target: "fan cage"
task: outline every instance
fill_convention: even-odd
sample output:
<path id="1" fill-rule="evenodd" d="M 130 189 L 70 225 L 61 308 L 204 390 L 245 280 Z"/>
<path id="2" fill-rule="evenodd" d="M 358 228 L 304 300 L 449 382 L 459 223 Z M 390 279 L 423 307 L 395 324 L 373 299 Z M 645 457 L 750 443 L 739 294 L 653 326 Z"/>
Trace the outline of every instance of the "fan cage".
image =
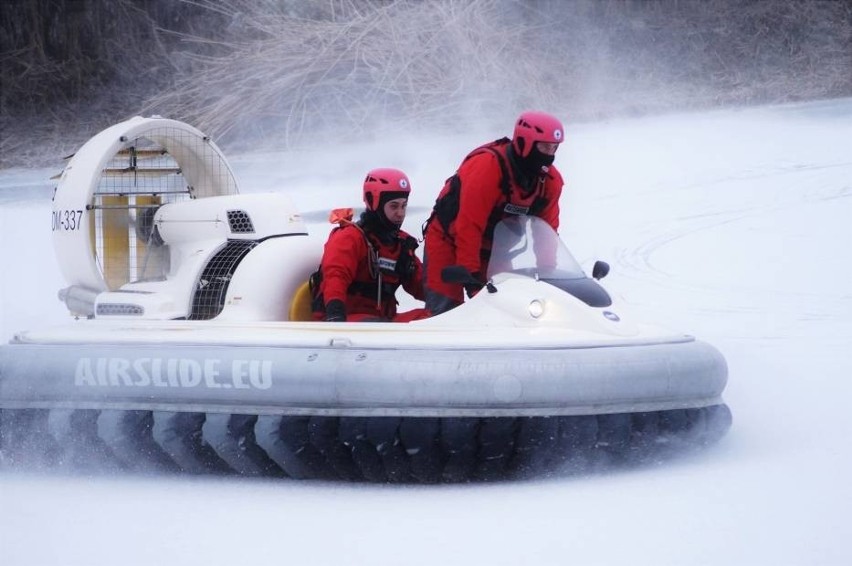
<path id="1" fill-rule="evenodd" d="M 90 206 L 91 237 L 98 267 L 108 288 L 113 291 L 130 282 L 163 280 L 169 272 L 169 252 L 159 238 L 153 222 L 156 210 L 163 205 L 201 197 L 237 193 L 235 181 L 225 161 L 205 137 L 175 127 L 163 127 L 149 130 L 142 136 L 124 141 L 124 146 L 109 161 L 103 169 Z"/>

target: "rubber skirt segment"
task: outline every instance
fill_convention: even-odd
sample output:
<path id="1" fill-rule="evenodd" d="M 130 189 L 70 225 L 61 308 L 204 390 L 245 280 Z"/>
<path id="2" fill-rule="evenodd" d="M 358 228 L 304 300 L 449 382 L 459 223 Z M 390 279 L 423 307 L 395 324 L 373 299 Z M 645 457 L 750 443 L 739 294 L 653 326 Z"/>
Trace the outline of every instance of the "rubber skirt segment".
<path id="1" fill-rule="evenodd" d="M 153 415 L 154 419 L 152 435 L 156 443 L 174 462 L 182 471 L 195 474 L 219 473 L 228 471 L 229 467 L 226 463 L 204 439 L 202 429 L 206 419 L 206 413 L 176 412 L 155 411 Z"/>
<path id="2" fill-rule="evenodd" d="M 204 441 L 225 463 L 229 469 L 240 475 L 256 477 L 273 476 L 285 476 L 284 472 L 257 443 L 255 428 L 258 419 L 258 415 L 234 414 L 207 414 L 202 427 L 202 436 Z"/>
<path id="3" fill-rule="evenodd" d="M 655 461 L 717 442 L 731 426 L 731 412 L 725 404 L 705 408 L 584 416 L 457 418 L 395 417 L 346 417 L 215 414 L 146 411 L 10 409 L 0 410 L 0 467 L 97 471 L 176 472 L 195 474 L 235 474 L 244 476 L 388 483 L 447 483 L 502 480 L 588 472 Z"/>

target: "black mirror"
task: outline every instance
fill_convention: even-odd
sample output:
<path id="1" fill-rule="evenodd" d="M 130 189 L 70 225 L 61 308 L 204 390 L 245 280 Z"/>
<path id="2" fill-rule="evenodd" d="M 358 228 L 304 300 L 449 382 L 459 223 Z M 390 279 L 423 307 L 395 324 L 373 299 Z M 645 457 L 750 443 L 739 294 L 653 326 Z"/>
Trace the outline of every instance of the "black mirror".
<path id="1" fill-rule="evenodd" d="M 594 279 L 599 280 L 605 277 L 609 273 L 610 267 L 608 263 L 603 261 L 597 260 L 593 266 L 592 275 Z"/>

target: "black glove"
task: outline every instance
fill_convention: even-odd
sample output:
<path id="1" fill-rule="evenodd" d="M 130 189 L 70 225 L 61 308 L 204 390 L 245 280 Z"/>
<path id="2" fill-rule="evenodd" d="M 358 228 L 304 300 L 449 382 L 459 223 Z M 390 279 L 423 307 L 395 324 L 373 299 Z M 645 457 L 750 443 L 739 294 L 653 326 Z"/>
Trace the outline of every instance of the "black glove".
<path id="1" fill-rule="evenodd" d="M 464 284 L 464 288 L 468 298 L 471 298 L 477 294 L 481 290 L 484 285 L 483 283 L 471 283 L 473 282 Z M 481 281 L 481 276 L 480 272 L 475 272 L 470 275 L 478 281 Z"/>
<path id="2" fill-rule="evenodd" d="M 416 239 L 410 236 L 402 241 L 401 247 L 401 251 L 397 260 L 395 269 L 397 274 L 403 282 L 407 282 L 416 270 L 416 263 L 414 251 L 418 246 Z"/>
<path id="3" fill-rule="evenodd" d="M 325 306 L 325 314 L 324 321 L 337 322 L 342 322 L 346 321 L 346 310 L 343 301 L 335 299 L 328 302 Z"/>

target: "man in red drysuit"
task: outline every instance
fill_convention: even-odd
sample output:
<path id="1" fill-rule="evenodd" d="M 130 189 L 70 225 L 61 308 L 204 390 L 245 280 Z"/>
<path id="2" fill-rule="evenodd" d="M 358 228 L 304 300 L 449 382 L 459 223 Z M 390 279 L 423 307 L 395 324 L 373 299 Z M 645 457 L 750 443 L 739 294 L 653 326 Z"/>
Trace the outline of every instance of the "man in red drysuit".
<path id="1" fill-rule="evenodd" d="M 445 282 L 440 278 L 443 268 L 450 265 L 462 265 L 481 283 L 485 284 L 494 228 L 499 221 L 513 215 L 532 215 L 540 217 L 557 230 L 559 223 L 559 200 L 563 186 L 562 176 L 552 164 L 557 150 L 564 137 L 563 125 L 553 116 L 539 111 L 526 111 L 516 121 L 512 139 L 505 138 L 480 146 L 467 155 L 455 174 L 447 180 L 440 193 L 424 230 L 425 246 L 425 307 L 433 316 L 454 308 L 463 302 L 465 289 L 471 297 L 481 286 Z"/>
<path id="2" fill-rule="evenodd" d="M 333 230 L 325 246 L 319 271 L 312 278 L 314 318 L 318 320 L 378 322 L 382 321 L 407 322 L 425 317 L 427 313 L 422 308 L 398 314 L 395 292 L 401 286 L 416 299 L 423 300 L 422 263 L 416 255 L 417 240 L 401 229 L 411 188 L 407 176 L 398 169 L 383 168 L 371 170 L 367 175 L 363 187 L 363 196 L 366 208 L 357 222 L 351 222 L 351 218 L 341 220 L 339 227 Z"/>

